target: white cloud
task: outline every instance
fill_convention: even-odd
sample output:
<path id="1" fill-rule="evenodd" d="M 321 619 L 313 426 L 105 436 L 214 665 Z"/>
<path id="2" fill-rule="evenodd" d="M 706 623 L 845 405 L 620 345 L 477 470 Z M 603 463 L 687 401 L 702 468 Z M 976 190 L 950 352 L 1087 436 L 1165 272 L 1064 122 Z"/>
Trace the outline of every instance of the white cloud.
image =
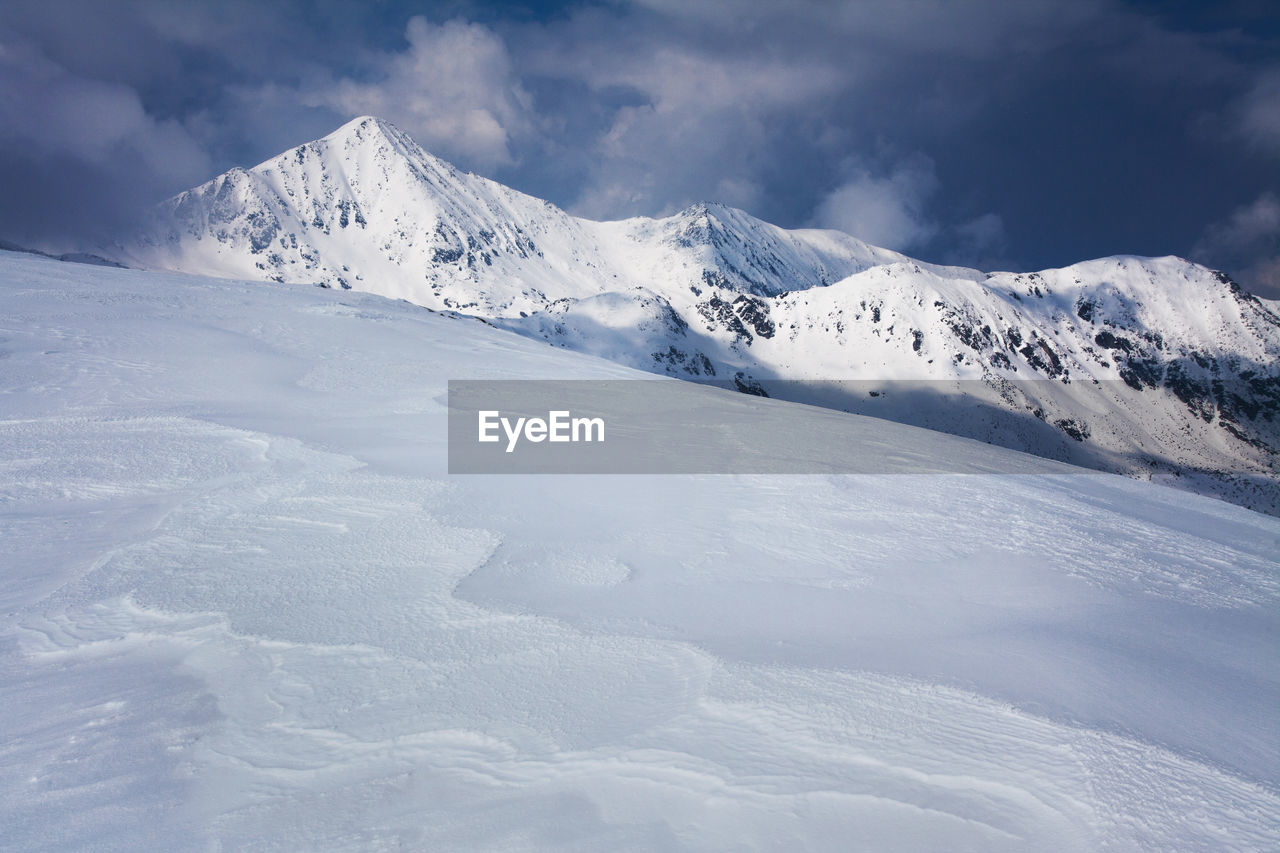
<path id="1" fill-rule="evenodd" d="M 466 166 L 488 169 L 513 163 L 513 138 L 528 133 L 532 125 L 531 100 L 518 81 L 504 42 L 487 27 L 457 20 L 436 25 L 419 16 L 409 20 L 405 36 L 410 44 L 404 52 L 384 55 L 374 65 L 383 78 L 374 82 L 360 82 L 345 78 L 305 94 L 304 101 L 310 106 L 324 106 L 349 116 L 372 114 L 394 121 L 427 149 Z"/>
<path id="2" fill-rule="evenodd" d="M 570 209 L 583 216 L 606 217 L 670 212 L 693 202 L 714 201 L 747 208 L 759 204 L 766 191 L 760 176 L 787 155 L 786 130 L 796 125 L 795 116 L 839 90 L 840 78 L 833 68 L 814 65 L 806 59 L 751 55 L 719 56 L 702 45 L 661 45 L 639 38 L 608 49 L 590 42 L 574 53 L 567 50 L 551 55 L 533 57 L 530 64 L 538 71 L 577 80 L 597 91 L 620 89 L 643 103 L 618 106 L 601 132 L 583 145 L 587 177 Z M 585 31 L 577 34 L 587 42 Z"/>
<path id="3" fill-rule="evenodd" d="M 925 205 L 938 186 L 932 162 L 920 154 L 903 162 L 887 175 L 879 176 L 861 168 L 851 179 L 835 189 L 822 200 L 815 211 L 813 225 L 842 231 L 874 245 L 896 250 L 902 250 L 927 243 L 938 231 L 938 226 L 926 214 Z"/>

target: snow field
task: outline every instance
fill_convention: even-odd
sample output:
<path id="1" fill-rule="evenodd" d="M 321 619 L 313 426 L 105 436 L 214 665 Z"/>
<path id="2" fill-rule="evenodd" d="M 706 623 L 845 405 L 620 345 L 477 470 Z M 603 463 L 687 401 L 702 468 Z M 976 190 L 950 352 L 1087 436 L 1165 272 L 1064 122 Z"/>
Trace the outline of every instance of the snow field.
<path id="1" fill-rule="evenodd" d="M 626 378 L 626 369 L 375 296 L 82 267 L 0 254 L 0 461 L 0 705 L 0 838 L 15 849 L 367 849 L 1262 850 L 1280 846 L 1278 622 L 1280 521 L 1219 502 L 1107 475 L 750 477 L 448 477 L 444 472 L 445 381 L 450 378 Z M 1005 451 L 937 434 L 935 453 L 997 457 Z M 887 445 L 924 446 L 905 426 L 858 422 Z M 778 419 L 828 417 L 805 408 L 767 402 Z"/>

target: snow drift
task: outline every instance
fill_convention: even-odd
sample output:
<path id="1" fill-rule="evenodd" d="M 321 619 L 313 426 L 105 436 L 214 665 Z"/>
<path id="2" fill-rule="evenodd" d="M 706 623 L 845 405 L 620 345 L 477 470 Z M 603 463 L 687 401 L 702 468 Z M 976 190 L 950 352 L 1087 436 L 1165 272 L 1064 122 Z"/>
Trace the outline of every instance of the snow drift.
<path id="1" fill-rule="evenodd" d="M 444 473 L 447 378 L 614 378 L 650 375 L 525 339 L 472 320 L 366 294 L 100 268 L 0 252 L 0 466 L 0 707 L 0 839 L 17 849 L 474 849 L 1259 850 L 1280 847 L 1279 730 L 1280 521 L 1204 497 L 1105 474 L 785 477 L 450 477 Z M 850 415 L 836 419 L 851 440 L 1000 462 L 1010 451 L 944 435 Z M 778 427 L 831 413 L 761 398 Z"/>

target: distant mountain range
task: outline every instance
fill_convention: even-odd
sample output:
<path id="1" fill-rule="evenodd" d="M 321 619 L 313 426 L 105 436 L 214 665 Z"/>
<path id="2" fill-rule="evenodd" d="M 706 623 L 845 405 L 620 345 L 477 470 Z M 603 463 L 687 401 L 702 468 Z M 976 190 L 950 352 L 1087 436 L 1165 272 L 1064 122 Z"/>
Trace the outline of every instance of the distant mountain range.
<path id="1" fill-rule="evenodd" d="M 1178 258 L 1112 257 L 1036 273 L 983 272 L 920 262 L 831 230 L 784 230 L 725 205 L 699 204 L 666 218 L 596 222 L 571 216 L 553 205 L 456 168 L 424 151 L 405 134 L 382 120 L 366 117 L 250 169 L 235 169 L 159 205 L 131 240 L 102 253 L 127 266 L 354 289 L 475 316 L 526 336 L 647 370 L 926 426 L 1090 467 L 1161 480 L 1280 515 L 1280 317 L 1275 306 L 1248 294 L 1224 275 Z"/>
<path id="2" fill-rule="evenodd" d="M 0 238 L 0 250 L 35 255 L 65 262 L 114 267 L 124 267 L 125 265 L 118 262 L 109 260 L 99 255 L 90 253 L 76 252 L 55 254 L 25 247 Z"/>

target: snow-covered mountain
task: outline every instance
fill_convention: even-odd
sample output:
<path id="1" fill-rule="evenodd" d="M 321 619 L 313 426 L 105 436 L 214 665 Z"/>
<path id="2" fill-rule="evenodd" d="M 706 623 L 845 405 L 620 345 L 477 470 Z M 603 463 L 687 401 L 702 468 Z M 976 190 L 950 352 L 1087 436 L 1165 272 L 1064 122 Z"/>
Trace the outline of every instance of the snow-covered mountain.
<path id="1" fill-rule="evenodd" d="M 725 205 L 700 204 L 665 218 L 593 222 L 442 162 L 388 123 L 367 116 L 249 170 L 236 169 L 166 202 L 116 258 L 133 266 L 357 289 L 481 317 L 522 334 L 647 370 L 897 419 L 1106 470 L 1161 478 L 1271 512 L 1280 512 L 1280 330 L 1276 308 L 1247 294 L 1222 274 L 1176 258 L 1115 257 L 1031 274 L 995 273 L 926 264 L 831 231 L 785 231 Z"/>
<path id="2" fill-rule="evenodd" d="M 249 170 L 235 169 L 162 204 L 139 239 L 119 252 L 131 265 L 358 289 L 426 305 L 509 319 L 609 292 L 648 288 L 655 293 L 705 284 L 762 294 L 827 284 L 864 269 L 906 259 L 835 232 L 787 232 L 729 208 L 701 204 L 668 219 L 598 223 L 573 217 L 552 205 L 473 174 L 463 173 L 421 149 L 405 134 L 384 121 L 369 117 L 352 121 L 324 139 L 303 145 Z"/>
<path id="3" fill-rule="evenodd" d="M 774 435 L 781 454 L 805 455 L 791 435 L 828 433 L 836 446 L 895 454 L 910 466 L 948 458 L 970 475 L 462 477 L 447 473 L 448 379 L 631 379 L 647 375 L 472 321 L 367 294 L 89 266 L 0 251 L 0 803 L 0 848 L 27 851 L 389 850 L 1256 851 L 1280 849 L 1280 520 L 1192 494 L 1040 460 L 1024 474 L 1021 453 L 881 420 L 672 382 L 696 407 L 731 404 Z"/>

